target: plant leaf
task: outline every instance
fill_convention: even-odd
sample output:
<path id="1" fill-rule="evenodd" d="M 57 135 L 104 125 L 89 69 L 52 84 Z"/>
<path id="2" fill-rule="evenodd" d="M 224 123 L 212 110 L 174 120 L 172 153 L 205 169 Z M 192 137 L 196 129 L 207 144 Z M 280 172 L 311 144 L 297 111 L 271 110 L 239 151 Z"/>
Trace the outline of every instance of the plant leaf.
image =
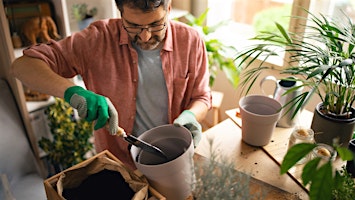
<path id="1" fill-rule="evenodd" d="M 332 200 L 332 192 L 333 186 L 332 169 L 331 160 L 320 167 L 315 173 L 311 181 L 312 181 L 310 188 L 310 192 L 309 194 L 310 200 Z"/>
<path id="2" fill-rule="evenodd" d="M 303 185 L 307 185 L 313 178 L 316 173 L 317 169 L 317 167 L 321 159 L 321 158 L 318 157 L 308 162 L 307 163 L 304 167 L 303 169 L 302 176 Z"/>
<path id="3" fill-rule="evenodd" d="M 292 43 L 292 41 L 288 34 L 284 28 L 283 26 L 278 23 L 275 23 L 280 32 L 287 41 L 288 43 Z"/>
<path id="4" fill-rule="evenodd" d="M 351 151 L 344 147 L 339 147 L 341 146 L 337 147 L 336 148 L 336 152 L 337 150 L 338 154 L 343 161 L 348 161 L 353 160 L 353 153 Z"/>
<path id="5" fill-rule="evenodd" d="M 280 173 L 283 174 L 285 173 L 292 167 L 300 160 L 313 150 L 317 145 L 316 144 L 306 143 L 300 143 L 291 147 L 287 152 L 281 164 L 281 169 Z"/>

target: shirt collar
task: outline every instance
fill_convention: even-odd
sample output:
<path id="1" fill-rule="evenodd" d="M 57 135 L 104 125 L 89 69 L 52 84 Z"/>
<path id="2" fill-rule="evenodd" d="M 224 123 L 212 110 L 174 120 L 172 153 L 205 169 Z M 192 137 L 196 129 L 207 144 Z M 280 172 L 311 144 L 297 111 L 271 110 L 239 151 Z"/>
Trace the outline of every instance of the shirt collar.
<path id="1" fill-rule="evenodd" d="M 167 29 L 166 33 L 165 42 L 163 48 L 166 51 L 173 51 L 173 42 L 172 31 L 171 22 L 172 21 L 168 20 L 167 25 Z"/>

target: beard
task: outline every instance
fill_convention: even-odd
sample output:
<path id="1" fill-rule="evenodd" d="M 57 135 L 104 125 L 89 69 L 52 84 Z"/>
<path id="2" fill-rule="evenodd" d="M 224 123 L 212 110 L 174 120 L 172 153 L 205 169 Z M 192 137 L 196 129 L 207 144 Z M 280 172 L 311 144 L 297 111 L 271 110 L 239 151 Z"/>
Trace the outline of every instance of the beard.
<path id="1" fill-rule="evenodd" d="M 162 33 L 164 34 L 157 35 L 153 35 L 147 42 L 142 42 L 139 36 L 140 35 L 136 35 L 131 41 L 143 50 L 153 50 L 159 47 L 160 43 L 161 44 L 165 37 L 166 32 Z"/>

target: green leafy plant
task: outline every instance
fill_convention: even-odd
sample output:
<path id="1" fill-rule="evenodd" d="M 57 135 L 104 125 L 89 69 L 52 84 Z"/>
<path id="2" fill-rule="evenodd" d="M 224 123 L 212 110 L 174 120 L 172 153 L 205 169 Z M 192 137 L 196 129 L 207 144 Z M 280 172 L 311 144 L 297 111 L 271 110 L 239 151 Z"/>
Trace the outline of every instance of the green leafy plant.
<path id="1" fill-rule="evenodd" d="M 310 200 L 316 200 L 320 199 L 325 200 L 332 200 L 336 199 L 347 200 L 352 200 L 355 195 L 355 182 L 347 172 L 343 165 L 342 169 L 337 169 L 333 174 L 333 163 L 332 159 L 333 155 L 331 155 L 328 160 L 324 160 L 324 158 L 319 157 L 315 157 L 308 161 L 303 167 L 301 176 L 302 182 L 304 186 L 310 185 L 309 194 Z M 306 156 L 310 154 L 317 145 L 317 144 L 304 143 L 300 143 L 291 147 L 287 152 L 281 165 L 281 174 L 285 173 L 291 168 L 296 165 L 297 162 Z M 341 159 L 345 161 L 354 159 L 352 153 L 347 149 L 343 147 L 337 146 L 335 148 L 337 153 Z"/>
<path id="2" fill-rule="evenodd" d="M 291 92 L 302 87 L 310 89 L 305 91 L 288 103 L 296 107 L 293 117 L 306 104 L 313 94 L 317 94 L 320 98 L 323 104 L 322 112 L 329 116 L 340 118 L 353 118 L 354 114 L 351 110 L 355 100 L 355 93 L 354 89 L 355 81 L 355 27 L 351 20 L 344 14 L 341 19 L 331 18 L 321 15 L 318 17 L 307 11 L 310 16 L 310 19 L 303 19 L 309 24 L 299 26 L 305 26 L 305 34 L 288 32 L 283 26 L 276 22 L 277 32 L 262 32 L 253 38 L 257 43 L 239 52 L 236 58 L 239 67 L 244 67 L 245 71 L 245 76 L 241 83 L 244 92 L 248 93 L 254 83 L 262 71 L 273 69 L 264 63 L 270 58 L 275 57 L 283 58 L 286 53 L 286 66 L 280 70 L 280 74 L 295 76 L 298 81 L 302 82 L 299 87 L 294 87 L 287 92 Z M 250 67 L 257 59 L 261 62 L 255 67 Z"/>
<path id="3" fill-rule="evenodd" d="M 347 171 L 344 166 L 343 166 L 341 170 L 337 171 L 336 177 L 337 176 L 335 187 L 332 191 L 332 195 L 334 200 L 350 200 L 354 198 L 355 194 L 355 183 L 352 177 Z"/>
<path id="4" fill-rule="evenodd" d="M 94 17 L 97 13 L 97 8 L 95 7 L 88 9 L 88 5 L 85 3 L 80 3 L 78 4 L 74 4 L 72 7 L 72 12 L 74 17 L 77 21 L 81 21 L 85 19 Z"/>
<path id="5" fill-rule="evenodd" d="M 196 17 L 191 14 L 184 15 L 187 21 L 187 24 L 195 28 L 200 32 L 204 39 L 208 55 L 209 66 L 210 78 L 209 82 L 210 86 L 213 86 L 218 70 L 218 69 L 222 70 L 225 74 L 230 83 L 235 87 L 237 87 L 239 82 L 240 69 L 236 67 L 234 62 L 234 58 L 228 55 L 234 54 L 235 56 L 236 50 L 234 47 L 225 45 L 221 41 L 217 39 L 212 37 L 212 33 L 214 33 L 217 29 L 226 24 L 226 22 L 221 22 L 213 26 L 209 26 L 205 25 L 206 17 L 207 17 L 208 9 L 207 9 L 198 17 Z"/>
<path id="6" fill-rule="evenodd" d="M 63 169 L 65 169 L 81 162 L 86 159 L 85 155 L 93 149 L 93 143 L 89 140 L 93 134 L 93 128 L 92 123 L 88 122 L 83 119 L 76 119 L 74 116 L 74 111 L 72 107 L 62 99 L 56 97 L 55 103 L 47 108 L 46 113 L 48 117 L 49 122 L 49 126 L 53 137 L 53 139 L 43 138 L 39 141 L 39 146 L 48 154 L 48 158 L 54 166 L 59 166 Z"/>

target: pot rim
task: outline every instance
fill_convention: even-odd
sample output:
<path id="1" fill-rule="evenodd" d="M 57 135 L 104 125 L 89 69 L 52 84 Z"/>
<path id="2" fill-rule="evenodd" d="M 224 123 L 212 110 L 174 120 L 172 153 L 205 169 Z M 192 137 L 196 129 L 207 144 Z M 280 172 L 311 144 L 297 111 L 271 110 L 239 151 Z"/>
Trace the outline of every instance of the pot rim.
<path id="1" fill-rule="evenodd" d="M 352 112 L 351 116 L 353 117 L 349 118 L 337 118 L 330 115 L 327 115 L 323 113 L 320 111 L 323 104 L 323 102 L 321 102 L 316 105 L 315 110 L 320 116 L 329 120 L 333 120 L 338 122 L 341 123 L 351 123 L 355 122 L 355 109 L 353 106 L 352 108 Z"/>
<path id="2" fill-rule="evenodd" d="M 252 95 L 248 95 L 241 97 L 238 103 L 240 109 L 250 114 L 260 118 L 278 117 L 279 119 L 281 116 L 282 106 L 280 102 L 273 98 L 269 97 L 265 95 L 255 94 L 250 94 Z M 241 104 L 249 98 L 252 98 L 250 99 L 256 98 L 260 98 L 266 101 L 267 101 L 271 102 L 272 103 L 267 106 L 276 110 L 275 113 L 269 114 L 260 114 L 252 112 L 244 108 L 245 106 L 246 105 Z M 255 101 L 259 103 L 257 104 L 262 104 L 258 102 L 261 100 L 259 99 Z"/>

